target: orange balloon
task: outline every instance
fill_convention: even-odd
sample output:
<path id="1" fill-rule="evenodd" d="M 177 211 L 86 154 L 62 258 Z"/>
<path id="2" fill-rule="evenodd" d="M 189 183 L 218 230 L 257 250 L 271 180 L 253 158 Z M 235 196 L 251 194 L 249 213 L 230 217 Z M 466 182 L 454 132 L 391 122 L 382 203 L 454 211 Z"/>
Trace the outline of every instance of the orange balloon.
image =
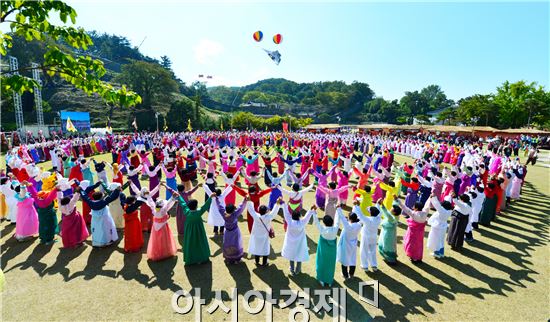
<path id="1" fill-rule="evenodd" d="M 256 31 L 253 35 L 254 40 L 258 42 L 260 42 L 263 38 L 263 33 L 260 31 Z"/>
<path id="2" fill-rule="evenodd" d="M 273 42 L 276 44 L 280 44 L 282 41 L 282 36 L 281 34 L 277 34 L 273 36 Z"/>

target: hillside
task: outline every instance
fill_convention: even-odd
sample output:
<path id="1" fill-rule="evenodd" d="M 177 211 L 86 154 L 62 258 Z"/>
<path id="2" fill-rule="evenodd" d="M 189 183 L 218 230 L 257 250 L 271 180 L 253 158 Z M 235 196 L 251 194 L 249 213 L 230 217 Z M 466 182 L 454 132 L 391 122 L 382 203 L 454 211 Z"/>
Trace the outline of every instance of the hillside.
<path id="1" fill-rule="evenodd" d="M 227 87 L 221 86 L 209 88 L 208 93 L 212 100 L 236 110 L 249 111 L 256 114 L 274 114 L 281 115 L 288 114 L 307 115 L 317 117 L 323 114 L 332 115 L 332 117 L 339 116 L 344 120 L 355 122 L 360 121 L 360 117 L 364 109 L 365 104 L 374 98 L 374 92 L 367 83 L 355 82 L 350 84 L 340 81 L 305 83 L 301 83 L 279 78 L 260 80 L 256 83 L 240 87 Z M 225 107 L 220 110 L 226 110 L 229 108 Z"/>
<path id="2" fill-rule="evenodd" d="M 190 119 L 193 128 L 208 129 L 219 128 L 220 124 L 231 124 L 237 128 L 280 128 L 281 118 L 291 115 L 319 123 L 370 123 L 374 122 L 398 124 L 409 123 L 471 125 L 474 121 L 477 125 L 504 128 L 528 126 L 550 127 L 550 94 L 543 86 L 522 80 L 514 82 L 504 81 L 493 93 L 477 94 L 454 101 L 448 98 L 440 86 L 433 84 L 418 90 L 406 91 L 400 99 L 390 101 L 376 95 L 367 83 L 355 81 L 351 83 L 332 81 L 301 83 L 281 78 L 266 79 L 241 87 L 220 86 L 207 88 L 204 83 L 197 82 L 186 84 L 174 74 L 169 56 L 162 56 L 158 59 L 144 55 L 123 36 L 102 34 L 92 31 L 90 35 L 94 44 L 84 51 L 72 52 L 73 55 L 85 55 L 103 61 L 106 73 L 100 78 L 117 89 L 123 84 L 141 96 L 142 102 L 134 108 L 128 109 L 109 107 L 98 96 L 89 96 L 67 84 L 62 79 L 41 73 L 45 124 L 59 124 L 57 112 L 61 110 L 90 111 L 92 127 L 104 127 L 112 109 L 111 124 L 115 130 L 126 130 L 131 128 L 132 119 L 136 118 L 140 129 L 156 130 L 156 113 L 160 113 L 159 128 L 164 128 L 165 118 L 169 130 L 182 130 Z M 36 62 L 40 64 L 51 40 L 29 42 L 13 34 L 13 47 L 7 53 L 18 58 L 20 67 Z M 12 98 L 9 92 L 2 95 L 2 130 L 16 129 Z M 22 97 L 25 124 L 37 124 L 33 93 L 25 93 Z M 2 66 L 3 73 L 9 69 L 4 58 Z M 71 51 L 63 44 L 57 43 L 63 51 Z M 238 116 L 231 112 L 244 112 Z M 269 121 L 266 116 L 274 116 Z M 25 76 L 31 76 L 27 70 Z"/>
<path id="3" fill-rule="evenodd" d="M 115 87 L 119 87 L 121 83 L 129 84 L 126 79 L 122 79 L 125 68 L 138 62 L 144 64 L 153 69 L 152 73 L 164 73 L 166 79 L 160 84 L 171 90 L 163 90 L 154 93 L 146 92 L 140 93 L 139 89 L 130 87 L 148 101 L 133 108 L 120 108 L 116 107 L 112 109 L 111 122 L 112 127 L 117 130 L 129 129 L 135 116 L 141 129 L 156 129 L 156 123 L 155 112 L 160 113 L 159 122 L 159 127 L 163 129 L 164 121 L 163 117 L 168 115 L 172 102 L 189 98 L 197 94 L 196 89 L 185 84 L 175 76 L 171 69 L 169 58 L 164 56 L 159 60 L 143 55 L 136 47 L 132 47 L 125 37 L 97 33 L 93 31 L 90 34 L 95 44 L 83 52 L 74 52 L 75 55 L 88 55 L 103 62 L 106 72 L 102 79 Z M 98 95 L 89 96 L 58 78 L 51 78 L 46 73 L 41 73 L 43 85 L 41 90 L 43 101 L 44 119 L 46 124 L 59 124 L 58 111 L 65 110 L 90 112 L 92 127 L 104 127 L 111 109 Z M 13 35 L 14 43 L 8 54 L 18 58 L 19 66 L 28 66 L 33 62 L 42 63 L 44 54 L 46 50 L 46 44 L 34 41 L 28 42 L 20 37 Z M 15 130 L 15 122 L 12 93 L 2 95 L 2 112 L 1 117 L 3 130 Z M 36 124 L 36 113 L 33 93 L 25 93 L 22 97 L 24 119 L 26 124 Z M 211 111 L 200 105 L 200 115 L 206 117 L 200 123 L 218 120 L 223 113 Z M 4 71 L 9 68 L 4 62 L 2 66 Z M 193 119 L 194 124 L 200 122 Z"/>

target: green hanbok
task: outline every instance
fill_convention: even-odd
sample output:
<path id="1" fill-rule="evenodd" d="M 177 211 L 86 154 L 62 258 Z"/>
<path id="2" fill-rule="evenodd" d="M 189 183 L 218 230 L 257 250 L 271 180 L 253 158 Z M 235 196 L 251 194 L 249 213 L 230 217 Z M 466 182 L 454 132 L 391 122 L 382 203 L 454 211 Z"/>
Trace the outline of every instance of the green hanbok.
<path id="1" fill-rule="evenodd" d="M 317 280 L 326 284 L 331 285 L 334 280 L 335 268 L 337 253 L 337 239 L 330 240 L 326 239 L 320 235 L 317 247 L 316 264 L 316 276 Z"/>
<path id="2" fill-rule="evenodd" d="M 398 222 L 395 216 L 392 215 L 385 207 L 381 206 L 380 209 L 382 213 L 381 231 L 379 236 L 378 249 L 380 254 L 386 262 L 393 263 L 397 262 L 397 233 L 396 231 Z"/>
<path id="3" fill-rule="evenodd" d="M 211 254 L 210 251 L 207 236 L 205 230 L 203 221 L 201 216 L 208 210 L 212 201 L 210 197 L 201 208 L 197 210 L 190 210 L 183 198 L 179 197 L 179 201 L 181 205 L 186 218 L 184 232 L 184 240 L 182 245 L 185 265 L 188 265 L 207 262 Z"/>
<path id="4" fill-rule="evenodd" d="M 42 243 L 47 243 L 53 241 L 55 237 L 55 235 L 59 233 L 59 229 L 57 216 L 53 201 L 50 205 L 44 208 L 36 207 L 38 215 L 39 223 L 39 237 Z"/>
<path id="5" fill-rule="evenodd" d="M 479 224 L 486 226 L 490 225 L 490 222 L 494 220 L 495 215 L 497 206 L 498 197 L 495 193 L 492 197 L 486 196 L 479 216 Z"/>

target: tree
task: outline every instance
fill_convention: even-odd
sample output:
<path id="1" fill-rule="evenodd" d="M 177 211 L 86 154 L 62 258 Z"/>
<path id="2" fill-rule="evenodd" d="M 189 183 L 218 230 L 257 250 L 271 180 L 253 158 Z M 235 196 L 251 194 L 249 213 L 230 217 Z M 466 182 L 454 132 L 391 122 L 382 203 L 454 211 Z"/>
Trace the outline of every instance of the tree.
<path id="1" fill-rule="evenodd" d="M 503 85 L 497 88 L 497 92 L 494 98 L 494 103 L 498 106 L 499 112 L 499 125 L 503 127 L 510 127 L 515 128 L 524 126 L 530 124 L 535 119 L 542 121 L 550 116 L 549 109 L 549 103 L 547 99 L 547 94 L 542 86 L 538 86 L 536 82 L 528 83 L 524 81 L 520 81 L 513 83 L 506 81 Z"/>
<path id="2" fill-rule="evenodd" d="M 141 61 L 133 61 L 133 62 L 122 67 L 122 72 L 115 80 L 126 83 L 143 98 L 142 106 L 150 110 L 154 104 L 160 101 L 170 101 L 172 93 L 178 91 L 178 85 L 172 77 L 171 73 L 158 64 Z"/>
<path id="3" fill-rule="evenodd" d="M 493 97 L 490 95 L 483 95 L 477 94 L 458 101 L 457 116 L 464 123 L 470 125 L 476 117 L 479 120 L 475 125 L 482 124 L 486 126 L 497 126 L 498 122 L 498 106 L 494 104 Z"/>
<path id="4" fill-rule="evenodd" d="M 424 113 L 435 110 L 449 108 L 453 103 L 453 101 L 447 98 L 445 94 L 439 85 L 430 85 L 421 90 L 420 94 L 425 97 L 428 105 L 426 110 L 421 112 Z"/>
<path id="5" fill-rule="evenodd" d="M 164 55 L 159 58 L 161 58 L 160 65 L 167 70 L 171 71 L 172 63 L 169 57 L 165 55 Z"/>
<path id="6" fill-rule="evenodd" d="M 457 112 L 456 108 L 452 107 L 450 107 L 440 112 L 437 117 L 437 120 L 442 122 L 444 126 L 447 122 L 447 125 L 451 125 L 453 123 L 457 116 Z"/>
<path id="7" fill-rule="evenodd" d="M 100 79 L 107 72 L 101 61 L 93 59 L 88 56 L 73 56 L 61 43 L 75 50 L 86 50 L 93 42 L 83 29 L 70 26 L 55 26 L 49 20 L 51 13 L 58 13 L 61 21 L 66 24 L 69 18 L 75 25 L 77 13 L 73 8 L 61 1 L 22 1 L 1 1 L 0 25 L 9 23 L 10 34 L 0 32 L 0 54 L 6 56 L 12 45 L 13 35 L 24 37 L 26 41 L 36 40 L 47 44 L 43 59 L 39 68 L 50 76 L 57 75 L 77 88 L 82 90 L 89 95 L 96 93 L 109 103 L 124 106 L 132 106 L 138 104 L 141 100 L 137 94 L 127 90 L 125 85 L 118 89 Z M 32 92 L 34 86 L 38 85 L 32 78 L 22 75 L 13 75 L 14 72 L 25 72 L 35 68 L 28 66 L 24 66 L 14 70 L 0 72 L 1 92 L 12 90 L 21 94 L 25 92 Z"/>
<path id="8" fill-rule="evenodd" d="M 411 125 L 413 120 L 417 115 L 425 114 L 428 109 L 428 102 L 425 96 L 416 91 L 413 92 L 405 92 L 405 95 L 400 99 L 400 104 L 404 112 L 408 113 L 409 118 L 408 121 Z"/>
<path id="9" fill-rule="evenodd" d="M 401 108 L 397 100 L 394 100 L 390 102 L 388 101 L 384 101 L 384 103 L 381 107 L 379 113 L 382 117 L 382 121 L 393 124 L 394 122 L 395 124 L 397 119 L 401 114 Z"/>
<path id="10" fill-rule="evenodd" d="M 325 113 L 322 113 L 318 115 L 317 118 L 318 123 L 324 124 L 329 123 L 333 121 L 333 119 L 329 114 Z"/>
<path id="11" fill-rule="evenodd" d="M 193 124 L 193 118 L 195 103 L 191 99 L 187 98 L 183 98 L 172 103 L 170 107 L 169 111 L 167 115 L 167 125 L 170 131 L 182 131 L 186 130 L 189 119 Z"/>
<path id="12" fill-rule="evenodd" d="M 370 88 L 368 84 L 355 81 L 350 85 L 350 89 L 349 106 L 364 106 L 365 103 L 373 99 L 374 95 L 374 91 Z"/>

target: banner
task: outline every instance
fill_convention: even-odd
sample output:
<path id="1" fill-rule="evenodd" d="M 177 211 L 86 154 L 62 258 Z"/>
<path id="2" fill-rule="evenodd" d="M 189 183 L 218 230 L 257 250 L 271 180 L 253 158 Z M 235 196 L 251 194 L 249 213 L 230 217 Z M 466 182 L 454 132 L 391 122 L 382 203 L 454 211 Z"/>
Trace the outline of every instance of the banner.
<path id="1" fill-rule="evenodd" d="M 61 129 L 63 133 L 71 132 L 75 132 L 77 131 L 81 133 L 86 132 L 90 132 L 91 125 L 90 124 L 90 116 L 88 112 L 78 112 L 66 111 L 64 110 L 60 112 L 61 124 Z M 72 126 L 71 128 L 74 127 L 75 131 L 68 130 L 67 123 L 67 119 L 70 119 Z"/>

